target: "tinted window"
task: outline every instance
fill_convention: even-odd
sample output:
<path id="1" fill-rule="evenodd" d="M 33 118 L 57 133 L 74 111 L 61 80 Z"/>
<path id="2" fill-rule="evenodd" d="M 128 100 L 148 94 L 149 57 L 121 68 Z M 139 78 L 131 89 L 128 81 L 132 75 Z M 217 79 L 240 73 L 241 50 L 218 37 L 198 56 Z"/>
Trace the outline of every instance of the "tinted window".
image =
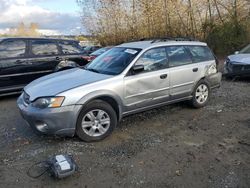
<path id="1" fill-rule="evenodd" d="M 142 55 L 135 64 L 136 65 L 143 65 L 144 67 L 144 72 L 147 72 L 159 70 L 163 69 L 167 67 L 167 57 L 165 48 L 157 48 L 149 50 Z"/>
<path id="2" fill-rule="evenodd" d="M 169 60 L 169 67 L 181 66 L 182 65 L 191 64 L 192 62 L 192 60 L 190 56 L 184 46 L 174 46 L 170 47 L 167 47 L 167 52 Z"/>
<path id="3" fill-rule="evenodd" d="M 19 57 L 23 57 L 25 53 L 25 49 L 26 45 L 24 41 L 20 40 L 15 40 L 11 41 L 3 41 L 0 45 L 0 58 L 6 58 Z"/>
<path id="4" fill-rule="evenodd" d="M 44 41 L 46 40 L 42 41 L 43 40 L 39 41 L 39 40 L 37 41 L 32 41 L 32 53 L 35 55 L 54 55 L 59 53 L 57 47 L 56 43 L 55 43 L 52 41 Z"/>
<path id="5" fill-rule="evenodd" d="M 100 55 L 105 52 L 109 50 L 111 48 L 102 48 L 90 54 L 91 55 L 96 55 L 96 56 Z"/>
<path id="6" fill-rule="evenodd" d="M 95 46 L 88 46 L 84 48 L 84 50 L 89 51 L 91 51 L 99 49 L 101 47 Z"/>
<path id="7" fill-rule="evenodd" d="M 77 54 L 82 53 L 82 49 L 77 43 L 77 42 L 61 41 L 59 43 L 60 47 L 61 45 L 62 51 L 64 54 Z"/>
<path id="8" fill-rule="evenodd" d="M 204 46 L 188 46 L 187 48 L 189 49 L 191 54 L 192 54 L 193 61 L 196 62 L 200 62 L 205 61 L 214 60 L 214 56 L 213 55 L 209 49 L 208 47 Z"/>
<path id="9" fill-rule="evenodd" d="M 248 54 L 250 54 L 250 43 L 249 45 L 242 49 L 239 53 Z"/>
<path id="10" fill-rule="evenodd" d="M 104 74 L 116 75 L 121 73 L 131 62 L 139 53 L 142 50 L 140 49 L 129 48 L 115 47 L 117 48 L 112 48 L 112 49 L 103 54 L 102 54 L 92 61 L 86 68 L 86 69 L 90 71 L 97 72 Z"/>

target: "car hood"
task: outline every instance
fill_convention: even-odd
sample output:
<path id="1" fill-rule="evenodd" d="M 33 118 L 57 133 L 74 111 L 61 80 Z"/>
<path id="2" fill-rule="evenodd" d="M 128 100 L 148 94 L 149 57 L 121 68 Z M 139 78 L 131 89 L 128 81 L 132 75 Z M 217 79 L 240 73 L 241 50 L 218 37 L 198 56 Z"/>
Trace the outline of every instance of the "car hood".
<path id="1" fill-rule="evenodd" d="M 32 82 L 24 88 L 25 92 L 30 96 L 30 101 L 32 101 L 36 99 L 37 98 L 47 96 L 54 96 L 60 93 L 68 90 L 74 88 L 84 85 L 103 80 L 107 79 L 114 76 L 109 75 L 101 74 L 93 72 L 78 68 L 74 68 L 74 69 L 67 70 L 56 73 L 51 74 L 40 78 Z"/>
<path id="2" fill-rule="evenodd" d="M 229 58 L 231 62 L 235 63 L 244 64 L 249 64 L 250 66 L 250 54 L 239 54 L 235 55 L 231 55 L 227 58 Z"/>

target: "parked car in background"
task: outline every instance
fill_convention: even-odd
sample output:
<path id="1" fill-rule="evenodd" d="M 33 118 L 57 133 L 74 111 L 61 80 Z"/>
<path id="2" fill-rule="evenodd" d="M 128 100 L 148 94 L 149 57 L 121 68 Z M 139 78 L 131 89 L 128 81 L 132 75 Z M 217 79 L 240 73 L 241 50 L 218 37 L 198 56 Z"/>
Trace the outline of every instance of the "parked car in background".
<path id="1" fill-rule="evenodd" d="M 250 76 L 250 44 L 246 46 L 246 47 L 239 51 L 235 52 L 235 54 L 233 55 L 228 56 L 225 62 L 224 67 L 224 75 L 229 78 L 231 78 L 241 76 Z"/>
<path id="2" fill-rule="evenodd" d="M 88 46 L 84 48 L 84 55 L 88 56 L 88 55 L 97 50 L 101 48 L 100 46 Z"/>
<path id="3" fill-rule="evenodd" d="M 45 134 L 54 134 L 72 136 L 76 133 L 83 141 L 95 141 L 103 139 L 110 135 L 122 117 L 171 103 L 188 100 L 194 107 L 199 108 L 204 106 L 208 103 L 212 89 L 220 86 L 221 79 L 221 75 L 218 71 L 215 57 L 205 43 L 194 41 L 185 41 L 165 40 L 155 40 L 126 43 L 113 48 L 95 59 L 85 67 L 68 70 L 64 73 L 56 73 L 37 79 L 23 89 L 24 91 L 17 101 L 21 114 L 26 120 L 35 130 Z"/>
<path id="4" fill-rule="evenodd" d="M 56 39 L 40 38 L 0 38 L 0 96 L 13 94 L 17 93 L 21 91 L 25 85 L 38 78 L 47 74 L 62 70 L 68 69 L 74 67 L 83 66 L 87 63 L 82 59 L 83 52 L 77 41 L 69 40 Z"/>
<path id="5" fill-rule="evenodd" d="M 108 46 L 110 47 L 104 47 L 97 50 L 93 52 L 88 56 L 84 56 L 83 58 L 89 62 L 93 60 L 100 55 L 112 48 L 113 47 Z"/>

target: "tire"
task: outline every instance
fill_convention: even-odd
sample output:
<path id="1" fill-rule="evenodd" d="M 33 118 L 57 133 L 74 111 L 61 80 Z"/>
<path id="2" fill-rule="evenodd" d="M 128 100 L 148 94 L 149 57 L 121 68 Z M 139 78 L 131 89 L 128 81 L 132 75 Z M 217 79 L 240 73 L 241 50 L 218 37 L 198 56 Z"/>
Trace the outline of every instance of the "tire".
<path id="1" fill-rule="evenodd" d="M 113 108 L 107 103 L 101 100 L 95 100 L 85 105 L 87 106 L 83 108 L 78 117 L 76 128 L 76 133 L 80 139 L 87 142 L 98 141 L 99 141 L 105 138 L 110 135 L 113 131 L 117 124 L 117 115 Z"/>
<path id="2" fill-rule="evenodd" d="M 200 80 L 195 87 L 193 91 L 193 96 L 190 102 L 191 102 L 191 105 L 195 108 L 199 108 L 203 107 L 208 103 L 210 96 L 210 87 L 208 83 L 204 80 Z"/>

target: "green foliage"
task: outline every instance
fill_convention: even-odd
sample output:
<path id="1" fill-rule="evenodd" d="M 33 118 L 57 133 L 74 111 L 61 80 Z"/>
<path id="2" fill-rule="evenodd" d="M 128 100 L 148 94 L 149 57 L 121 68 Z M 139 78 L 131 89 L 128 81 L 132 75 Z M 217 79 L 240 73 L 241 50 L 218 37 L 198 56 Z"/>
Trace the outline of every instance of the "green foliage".
<path id="1" fill-rule="evenodd" d="M 211 29 L 211 30 L 208 34 L 205 40 L 208 44 L 213 50 L 216 54 L 225 55 L 230 54 L 238 50 L 249 42 L 247 39 L 247 31 L 243 24 L 240 24 L 236 22 L 231 20 L 232 21 L 225 22 L 224 24 L 216 25 L 209 25 Z"/>

